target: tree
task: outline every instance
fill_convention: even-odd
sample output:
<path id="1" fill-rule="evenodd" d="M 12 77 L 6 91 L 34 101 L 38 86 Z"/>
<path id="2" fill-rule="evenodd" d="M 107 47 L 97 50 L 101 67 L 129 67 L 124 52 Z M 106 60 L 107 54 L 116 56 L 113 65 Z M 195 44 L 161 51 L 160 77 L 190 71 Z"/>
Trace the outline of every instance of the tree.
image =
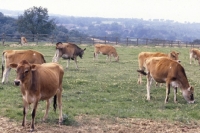
<path id="1" fill-rule="evenodd" d="M 37 7 L 34 6 L 33 8 L 30 8 L 24 11 L 24 14 L 19 16 L 17 21 L 18 29 L 19 32 L 37 34 L 49 34 L 55 29 L 56 25 L 54 21 L 54 19 L 49 19 L 48 12 L 47 8 Z"/>

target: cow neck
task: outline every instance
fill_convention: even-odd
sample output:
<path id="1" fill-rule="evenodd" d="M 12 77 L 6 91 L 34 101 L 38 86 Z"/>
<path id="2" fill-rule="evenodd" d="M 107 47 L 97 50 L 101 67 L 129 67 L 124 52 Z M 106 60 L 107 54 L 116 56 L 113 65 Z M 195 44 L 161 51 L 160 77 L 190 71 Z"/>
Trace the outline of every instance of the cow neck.
<path id="1" fill-rule="evenodd" d="M 25 82 L 24 85 L 25 87 L 26 85 L 26 89 L 34 91 L 37 90 L 37 84 L 39 76 L 38 78 L 37 74 L 38 76 L 37 71 L 38 70 L 32 71 L 31 70 L 31 74 L 30 77 L 32 78 L 28 79 L 30 81 Z"/>

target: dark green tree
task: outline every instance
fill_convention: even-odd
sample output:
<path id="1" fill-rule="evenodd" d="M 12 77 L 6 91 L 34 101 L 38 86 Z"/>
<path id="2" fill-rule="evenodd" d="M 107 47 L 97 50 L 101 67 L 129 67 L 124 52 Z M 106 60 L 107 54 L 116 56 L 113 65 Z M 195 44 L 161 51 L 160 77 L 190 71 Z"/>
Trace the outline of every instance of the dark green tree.
<path id="1" fill-rule="evenodd" d="M 55 21 L 54 19 L 49 19 L 48 12 L 47 8 L 39 7 L 35 7 L 35 6 L 33 7 L 28 9 L 24 11 L 23 15 L 21 15 L 19 16 L 17 21 L 18 31 L 23 33 L 40 34 L 49 34 L 54 30 L 56 26 Z"/>

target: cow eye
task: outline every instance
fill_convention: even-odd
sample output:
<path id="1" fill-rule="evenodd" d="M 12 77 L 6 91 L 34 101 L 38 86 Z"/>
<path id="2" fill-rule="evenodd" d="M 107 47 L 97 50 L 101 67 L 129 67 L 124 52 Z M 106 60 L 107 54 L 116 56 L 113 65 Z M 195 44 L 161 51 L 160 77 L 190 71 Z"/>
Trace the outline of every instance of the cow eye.
<path id="1" fill-rule="evenodd" d="M 28 73 L 28 70 L 25 70 L 24 72 L 25 74 Z"/>

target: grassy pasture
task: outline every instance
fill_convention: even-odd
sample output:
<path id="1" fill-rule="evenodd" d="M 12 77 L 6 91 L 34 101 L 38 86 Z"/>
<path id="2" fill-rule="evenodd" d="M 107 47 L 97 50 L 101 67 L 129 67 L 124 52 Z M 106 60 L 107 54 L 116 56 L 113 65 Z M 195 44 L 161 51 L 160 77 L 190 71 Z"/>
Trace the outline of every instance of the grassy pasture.
<path id="1" fill-rule="evenodd" d="M 100 55 L 98 61 L 93 61 L 93 46 L 85 46 L 81 45 L 80 47 L 86 49 L 83 59 L 78 58 L 79 71 L 75 69 L 74 61 L 70 62 L 69 69 L 65 71 L 63 82 L 63 89 L 64 89 L 62 98 L 63 104 L 63 108 L 64 124 L 69 125 L 75 123 L 74 116 L 83 115 L 97 116 L 106 119 L 119 117 L 124 118 L 141 118 L 157 120 L 179 121 L 185 123 L 197 122 L 200 118 L 199 109 L 200 111 L 200 94 L 199 90 L 200 86 L 199 78 L 200 76 L 199 67 L 196 62 L 191 65 L 189 63 L 189 48 L 161 47 L 116 47 L 116 48 L 120 57 L 120 62 L 106 62 L 106 56 Z M 180 52 L 180 56 L 181 63 L 185 69 L 189 82 L 195 89 L 195 104 L 187 104 L 179 90 L 178 93 L 178 102 L 176 105 L 173 101 L 173 89 L 171 89 L 169 103 L 165 104 L 164 102 L 165 96 L 165 85 L 160 87 L 156 87 L 154 82 L 151 88 L 151 101 L 146 101 L 146 80 L 143 75 L 143 85 L 137 85 L 138 74 L 136 71 L 138 67 L 137 55 L 142 51 L 157 51 L 167 53 L 173 50 Z M 22 121 L 22 99 L 19 87 L 13 86 L 13 81 L 15 77 L 15 71 L 11 70 L 8 84 L 4 85 L 0 84 L 0 115 L 5 116 L 17 121 Z M 55 50 L 54 46 L 45 46 L 40 45 L 38 46 L 30 46 L 18 47 L 0 46 L 0 52 L 9 49 L 32 49 L 43 53 L 47 62 L 51 62 Z M 46 106 L 44 101 L 40 101 L 36 114 L 36 123 L 40 122 L 44 114 Z M 48 123 L 56 123 L 58 119 L 58 111 L 55 113 L 51 104 L 48 120 Z M 65 68 L 66 64 L 66 60 L 60 59 L 59 63 Z M 30 108 L 27 115 L 27 119 L 30 123 L 31 115 L 31 108 Z"/>

